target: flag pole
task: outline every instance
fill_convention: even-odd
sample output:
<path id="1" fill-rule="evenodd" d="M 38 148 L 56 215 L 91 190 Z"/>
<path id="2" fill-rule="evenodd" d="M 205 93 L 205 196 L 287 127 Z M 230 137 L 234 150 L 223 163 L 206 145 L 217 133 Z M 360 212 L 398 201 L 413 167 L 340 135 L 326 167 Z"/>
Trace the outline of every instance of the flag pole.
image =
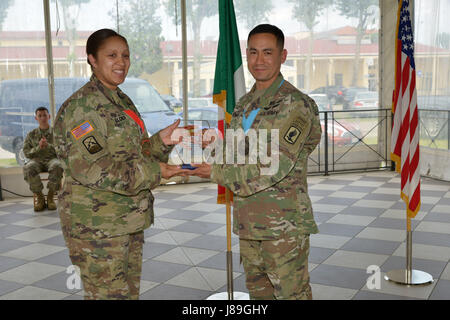
<path id="1" fill-rule="evenodd" d="M 393 282 L 405 285 L 416 285 L 429 284 L 434 282 L 433 277 L 429 274 L 425 272 L 418 270 L 412 269 L 412 238 L 411 217 L 407 214 L 407 220 L 406 222 L 407 226 L 406 230 L 407 234 L 406 243 L 406 269 L 401 269 L 393 270 L 386 273 L 385 277 L 384 277 L 386 281 L 393 281 Z"/>
<path id="2" fill-rule="evenodd" d="M 233 267 L 232 263 L 231 232 L 231 198 L 230 194 L 231 192 L 227 187 L 225 191 L 226 205 L 226 225 L 227 247 L 227 282 L 228 296 L 228 300 L 234 300 L 233 287 Z"/>

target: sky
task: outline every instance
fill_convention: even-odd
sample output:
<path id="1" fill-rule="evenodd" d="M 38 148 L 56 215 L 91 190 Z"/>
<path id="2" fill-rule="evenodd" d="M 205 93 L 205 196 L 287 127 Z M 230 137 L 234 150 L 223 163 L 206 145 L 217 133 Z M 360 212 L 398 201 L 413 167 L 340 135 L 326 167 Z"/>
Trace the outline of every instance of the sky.
<path id="1" fill-rule="evenodd" d="M 430 43 L 433 34 L 440 32 L 450 32 L 450 25 L 446 20 L 450 11 L 450 0 L 416 0 L 416 14 L 418 31 L 417 36 L 421 43 Z M 29 31 L 44 30 L 43 5 L 43 0 L 14 0 L 14 5 L 9 8 L 7 17 L 3 24 L 3 30 L 12 31 Z M 78 30 L 89 31 L 107 27 L 114 29 L 116 25 L 107 12 L 115 9 L 116 0 L 91 0 L 89 4 L 82 4 L 77 24 Z M 297 32 L 306 30 L 303 24 L 291 18 L 292 5 L 285 0 L 272 0 L 274 8 L 271 13 L 268 21 L 260 21 L 277 25 L 284 31 L 285 35 L 290 36 Z M 316 26 L 316 31 L 323 31 L 349 25 L 356 26 L 356 21 L 343 18 L 329 8 L 319 19 L 320 23 Z M 163 31 L 162 36 L 167 40 L 181 40 L 181 27 L 176 28 L 166 14 L 162 7 L 157 13 L 161 18 Z M 203 39 L 218 40 L 218 17 L 204 19 L 201 32 Z M 52 31 L 57 29 L 57 15 L 55 2 L 50 1 Z M 238 22 L 239 34 L 241 39 L 245 39 L 249 31 L 242 23 Z M 62 11 L 59 5 L 60 19 L 62 19 Z M 119 0 L 120 6 L 127 0 Z M 192 34 L 189 30 L 187 38 L 191 38 Z M 61 20 L 61 31 L 64 28 Z"/>
<path id="2" fill-rule="evenodd" d="M 3 25 L 3 30 L 14 31 L 29 31 L 44 30 L 43 5 L 42 0 L 15 0 L 14 4 L 8 11 L 8 15 Z M 104 27 L 115 28 L 115 21 L 107 14 L 110 10 L 115 9 L 116 0 L 92 0 L 87 4 L 82 4 L 77 26 L 79 30 L 96 30 Z M 292 5 L 285 0 L 273 0 L 274 8 L 267 21 L 278 26 L 288 35 L 305 29 L 303 25 L 291 18 L 291 9 Z M 177 30 L 166 15 L 165 11 L 162 7 L 158 12 L 161 17 L 163 33 L 162 34 L 166 40 L 173 40 L 181 38 L 181 28 L 179 25 L 177 34 Z M 203 39 L 218 39 L 218 19 L 216 15 L 215 17 L 204 19 L 201 32 Z M 324 31 L 329 25 L 334 28 L 351 24 L 351 21 L 346 21 L 329 10 L 328 15 L 329 19 L 320 18 L 321 22 L 317 27 L 317 31 Z M 57 15 L 55 2 L 50 1 L 51 19 L 51 24 L 52 30 L 56 30 L 57 24 Z M 238 21 L 239 32 L 242 39 L 249 31 Z M 59 6 L 60 20 L 62 16 L 61 6 Z M 63 29 L 63 24 L 61 20 L 61 29 Z M 43 14 L 35 14 L 41 12 Z M 188 38 L 190 34 L 188 30 Z"/>

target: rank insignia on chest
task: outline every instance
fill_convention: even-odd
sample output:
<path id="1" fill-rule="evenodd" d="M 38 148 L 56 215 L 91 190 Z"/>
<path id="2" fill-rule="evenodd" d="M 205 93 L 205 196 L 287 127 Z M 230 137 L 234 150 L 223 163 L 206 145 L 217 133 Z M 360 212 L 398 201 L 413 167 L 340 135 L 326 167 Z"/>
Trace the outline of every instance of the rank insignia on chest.
<path id="1" fill-rule="evenodd" d="M 284 136 L 285 141 L 292 145 L 295 144 L 295 143 L 300 136 L 301 134 L 301 130 L 298 128 L 294 126 L 291 126 L 288 130 Z"/>
<path id="2" fill-rule="evenodd" d="M 99 152 L 103 149 L 99 143 L 97 141 L 94 136 L 90 136 L 83 140 L 83 144 L 87 150 L 90 154 L 94 154 Z"/>

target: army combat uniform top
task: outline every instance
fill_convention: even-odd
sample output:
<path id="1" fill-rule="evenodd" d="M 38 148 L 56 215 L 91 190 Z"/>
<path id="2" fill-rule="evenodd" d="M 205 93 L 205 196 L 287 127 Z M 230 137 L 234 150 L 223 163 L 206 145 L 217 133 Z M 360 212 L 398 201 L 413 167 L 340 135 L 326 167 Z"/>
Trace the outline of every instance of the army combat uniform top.
<path id="1" fill-rule="evenodd" d="M 307 158 L 321 140 L 321 128 L 317 106 L 313 100 L 301 92 L 283 78 L 281 73 L 271 86 L 261 95 L 254 97 L 256 86 L 247 94 L 240 99 L 233 112 L 230 128 L 236 130 L 242 128 L 243 116 L 248 117 L 252 111 L 258 112 L 252 124 L 250 129 L 267 129 L 268 135 L 268 147 L 270 147 L 270 135 L 271 129 L 279 129 L 279 169 L 272 175 L 261 175 L 261 170 L 263 166 L 258 159 L 257 164 L 248 164 L 248 153 L 245 165 L 231 164 L 214 164 L 212 168 L 211 180 L 230 189 L 234 193 L 233 232 L 242 239 L 261 240 L 274 240 L 286 237 L 318 233 L 318 229 L 313 216 L 311 202 L 307 192 Z"/>
<path id="2" fill-rule="evenodd" d="M 57 156 L 62 160 L 66 176 L 60 198 L 60 214 L 63 232 L 73 238 L 91 240 L 102 239 L 139 232 L 149 227 L 154 221 L 153 206 L 154 198 L 150 190 L 159 185 L 161 178 L 159 162 L 167 162 L 171 147 L 165 146 L 158 133 L 149 138 L 147 131 L 138 111 L 129 98 L 118 87 L 116 91 L 106 88 L 94 74 L 88 83 L 72 95 L 61 107 L 56 117 L 54 131 Z"/>
<path id="3" fill-rule="evenodd" d="M 47 129 L 41 129 L 39 127 L 29 132 L 24 142 L 23 149 L 25 156 L 29 159 L 39 162 L 46 163 L 53 159 L 57 158 L 56 152 L 54 146 L 52 129 L 50 127 Z M 46 148 L 41 149 L 39 145 L 40 140 L 45 137 L 47 141 L 48 145 Z"/>

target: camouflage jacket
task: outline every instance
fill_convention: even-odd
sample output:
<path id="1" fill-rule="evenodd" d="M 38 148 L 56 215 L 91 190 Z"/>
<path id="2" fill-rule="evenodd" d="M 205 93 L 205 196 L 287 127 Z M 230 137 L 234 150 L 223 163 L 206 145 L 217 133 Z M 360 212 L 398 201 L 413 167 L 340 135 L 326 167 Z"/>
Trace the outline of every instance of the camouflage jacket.
<path id="1" fill-rule="evenodd" d="M 149 138 L 147 131 L 138 111 L 130 99 L 119 88 L 115 91 L 108 89 L 93 75 L 88 83 L 72 95 L 61 107 L 55 119 L 54 129 L 56 153 L 63 164 L 65 175 L 63 190 L 60 194 L 60 213 L 63 231 L 73 237 L 83 239 L 100 239 L 137 232 L 150 226 L 154 221 L 153 206 L 154 199 L 150 190 L 159 185 L 161 179 L 159 162 L 167 162 L 171 149 L 163 143 L 158 133 Z"/>
<path id="2" fill-rule="evenodd" d="M 51 128 L 44 130 L 38 127 L 28 133 L 24 142 L 23 149 L 25 156 L 29 159 L 39 162 L 45 163 L 53 159 L 57 158 L 54 146 L 53 133 Z M 47 141 L 48 145 L 46 148 L 41 149 L 39 145 L 40 140 L 45 137 Z"/>
<path id="3" fill-rule="evenodd" d="M 271 129 L 279 129 L 279 140 L 275 142 L 279 150 L 279 164 L 278 171 L 271 175 L 261 175 L 261 170 L 264 166 L 259 160 L 254 164 L 248 164 L 248 150 L 246 150 L 246 164 L 214 164 L 212 168 L 211 180 L 230 189 L 234 193 L 233 232 L 243 239 L 264 240 L 278 239 L 282 237 L 317 233 L 318 229 L 314 220 L 311 203 L 307 190 L 307 163 L 308 155 L 315 149 L 321 138 L 321 128 L 317 106 L 313 100 L 286 81 L 285 82 L 281 73 L 271 86 L 267 89 L 263 95 L 255 99 L 253 97 L 256 87 L 254 86 L 250 92 L 239 100 L 233 112 L 230 128 L 236 130 L 242 127 L 242 121 L 244 113 L 248 117 L 251 111 L 260 108 L 251 126 L 252 130 L 267 129 L 269 137 L 267 144 L 271 145 L 270 135 Z"/>

